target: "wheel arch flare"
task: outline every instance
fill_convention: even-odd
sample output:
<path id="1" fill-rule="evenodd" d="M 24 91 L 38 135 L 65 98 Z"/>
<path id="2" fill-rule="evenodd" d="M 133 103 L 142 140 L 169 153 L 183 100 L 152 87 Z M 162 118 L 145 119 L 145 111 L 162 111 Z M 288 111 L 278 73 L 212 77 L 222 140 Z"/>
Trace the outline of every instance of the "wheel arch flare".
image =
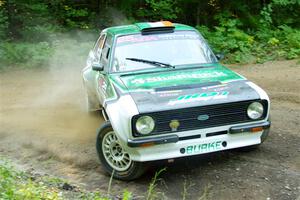
<path id="1" fill-rule="evenodd" d="M 130 95 L 126 94 L 127 95 L 121 96 L 115 100 L 110 101 L 105 103 L 105 111 L 114 130 L 115 131 L 117 136 L 120 140 L 121 144 L 123 148 L 127 149 L 127 142 L 128 138 L 132 138 L 131 129 L 131 118 L 135 115 L 139 114 L 137 107 L 134 101 Z"/>

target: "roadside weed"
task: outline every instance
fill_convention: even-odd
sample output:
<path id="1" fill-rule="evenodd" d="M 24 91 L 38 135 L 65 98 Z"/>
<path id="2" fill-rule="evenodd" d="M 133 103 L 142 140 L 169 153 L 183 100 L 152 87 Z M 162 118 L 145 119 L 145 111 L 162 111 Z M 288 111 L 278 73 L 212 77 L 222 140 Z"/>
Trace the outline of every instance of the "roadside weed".
<path id="1" fill-rule="evenodd" d="M 157 184 L 157 182 L 161 180 L 159 177 L 159 176 L 162 172 L 166 171 L 166 168 L 164 168 L 162 169 L 157 172 L 156 172 L 149 185 L 148 190 L 147 198 L 145 199 L 150 200 L 157 199 L 158 197 L 158 195 L 156 191 L 155 191 Z"/>
<path id="2" fill-rule="evenodd" d="M 39 199 L 48 200 L 77 199 L 100 200 L 109 200 L 110 198 L 105 197 L 98 192 L 92 192 L 86 191 L 71 185 L 62 179 L 45 176 L 31 174 L 20 172 L 13 168 L 7 161 L 0 157 L 0 200 L 9 200 L 13 199 L 18 200 L 41 200 Z M 130 193 L 127 191 L 126 196 L 124 191 L 125 200 L 130 200 Z M 66 185 L 69 187 L 64 187 Z"/>
<path id="3" fill-rule="evenodd" d="M 186 179 L 184 179 L 183 186 L 182 196 L 182 200 L 190 199 L 188 197 L 189 193 L 189 189 L 195 185 L 196 184 L 193 184 L 190 180 L 188 184 Z"/>
<path id="4" fill-rule="evenodd" d="M 186 200 L 187 193 L 186 180 L 184 180 L 183 186 L 182 199 L 182 200 Z"/>
<path id="5" fill-rule="evenodd" d="M 199 199 L 200 200 L 207 200 L 209 195 L 209 192 L 212 186 L 213 185 L 209 184 L 208 185 L 204 187 L 204 190 L 202 194 Z"/>
<path id="6" fill-rule="evenodd" d="M 121 199 L 126 200 L 132 200 L 132 193 L 125 189 L 123 192 L 123 198 Z"/>
<path id="7" fill-rule="evenodd" d="M 110 178 L 108 187 L 107 194 L 110 195 L 112 182 L 114 174 L 115 171 L 113 169 L 113 171 Z"/>

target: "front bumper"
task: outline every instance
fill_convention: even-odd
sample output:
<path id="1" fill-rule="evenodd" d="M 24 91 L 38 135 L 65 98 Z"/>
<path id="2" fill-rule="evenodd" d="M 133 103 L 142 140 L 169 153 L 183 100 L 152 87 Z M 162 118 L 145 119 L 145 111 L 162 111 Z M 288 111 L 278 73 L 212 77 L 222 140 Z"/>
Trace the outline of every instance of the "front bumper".
<path id="1" fill-rule="evenodd" d="M 265 121 L 267 122 L 253 124 L 247 125 L 238 126 L 234 126 L 229 129 L 229 133 L 232 134 L 236 134 L 246 132 L 255 132 L 264 130 L 269 129 L 271 124 L 270 121 Z"/>
<path id="2" fill-rule="evenodd" d="M 145 138 L 133 140 L 128 139 L 127 144 L 130 147 L 144 147 L 156 145 L 161 144 L 174 143 L 178 142 L 179 138 L 177 135 L 168 135 L 166 136 L 161 136 L 154 138 Z"/>
<path id="3" fill-rule="evenodd" d="M 134 161 L 149 161 L 167 159 L 202 154 L 219 151 L 252 145 L 259 144 L 264 140 L 264 132 L 268 132 L 270 125 L 269 120 L 264 122 L 234 126 L 227 126 L 225 130 L 221 128 L 211 129 L 204 133 L 200 130 L 187 131 L 188 137 L 180 137 L 175 134 L 150 138 L 131 140 L 127 140 L 128 152 Z"/>

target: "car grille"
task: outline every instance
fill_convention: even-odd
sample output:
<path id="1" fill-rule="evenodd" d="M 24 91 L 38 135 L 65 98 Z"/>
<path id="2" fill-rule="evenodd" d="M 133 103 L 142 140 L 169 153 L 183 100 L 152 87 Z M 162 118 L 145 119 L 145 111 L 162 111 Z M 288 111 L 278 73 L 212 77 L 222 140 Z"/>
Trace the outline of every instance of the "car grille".
<path id="1" fill-rule="evenodd" d="M 175 132 L 191 130 L 200 129 L 232 124 L 248 122 L 260 120 L 266 117 L 267 110 L 268 104 L 266 100 L 255 100 L 262 103 L 264 107 L 264 113 L 262 117 L 256 120 L 250 119 L 247 115 L 247 109 L 250 103 L 254 102 L 253 100 L 251 101 L 246 101 L 231 103 L 213 105 L 187 108 L 156 112 L 148 113 L 137 115 L 132 118 L 132 132 L 134 136 L 140 136 L 135 128 L 135 123 L 138 118 L 143 115 L 148 115 L 152 117 L 155 121 L 156 126 L 154 130 L 150 135 L 157 134 L 171 133 Z M 177 129 L 172 131 L 169 124 L 170 124 L 171 120 L 179 120 L 180 125 Z M 197 118 L 201 115 L 205 115 L 210 117 L 205 120 L 200 120 Z"/>

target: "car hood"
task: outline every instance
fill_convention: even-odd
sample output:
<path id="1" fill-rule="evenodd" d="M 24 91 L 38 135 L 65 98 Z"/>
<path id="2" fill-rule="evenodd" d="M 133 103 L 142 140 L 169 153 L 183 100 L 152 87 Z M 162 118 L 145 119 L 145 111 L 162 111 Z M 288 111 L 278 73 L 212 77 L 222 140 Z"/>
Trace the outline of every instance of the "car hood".
<path id="1" fill-rule="evenodd" d="M 140 113 L 144 113 L 175 109 L 216 104 L 243 101 L 254 99 L 259 99 L 259 94 L 251 87 L 247 83 L 248 81 L 243 77 L 224 67 L 218 65 L 217 67 L 199 68 L 187 69 L 171 71 L 165 71 L 157 73 L 152 73 L 129 75 L 127 74 L 119 77 L 125 90 L 130 93 Z"/>

